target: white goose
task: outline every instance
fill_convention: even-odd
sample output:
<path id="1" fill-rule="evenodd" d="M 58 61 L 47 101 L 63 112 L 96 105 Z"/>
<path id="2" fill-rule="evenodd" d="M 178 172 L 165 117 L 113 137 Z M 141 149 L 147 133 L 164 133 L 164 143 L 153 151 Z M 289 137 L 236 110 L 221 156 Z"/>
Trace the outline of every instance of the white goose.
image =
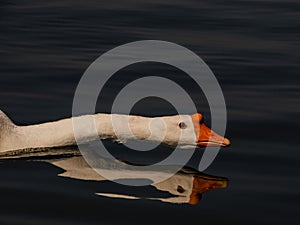
<path id="1" fill-rule="evenodd" d="M 230 141 L 226 138 L 222 137 L 211 130 L 203 123 L 203 116 L 200 114 L 175 116 L 155 117 L 154 118 L 137 116 L 102 114 L 88 115 L 60 120 L 58 121 L 26 126 L 16 126 L 0 109 L 0 152 L 4 152 L 30 148 L 46 148 L 76 145 L 77 142 L 83 143 L 91 141 L 96 138 L 89 131 L 89 127 L 83 127 L 82 132 L 75 138 L 72 121 L 76 120 L 80 122 L 80 120 L 84 121 L 88 118 L 94 119 L 97 131 L 100 139 L 142 140 L 157 142 L 161 142 L 166 145 L 171 146 L 178 144 L 183 148 L 190 148 L 208 146 L 226 146 L 230 145 Z M 112 117 L 114 120 L 114 124 L 117 124 L 117 135 L 113 128 Z M 125 129 L 128 120 L 129 126 L 132 133 Z"/>

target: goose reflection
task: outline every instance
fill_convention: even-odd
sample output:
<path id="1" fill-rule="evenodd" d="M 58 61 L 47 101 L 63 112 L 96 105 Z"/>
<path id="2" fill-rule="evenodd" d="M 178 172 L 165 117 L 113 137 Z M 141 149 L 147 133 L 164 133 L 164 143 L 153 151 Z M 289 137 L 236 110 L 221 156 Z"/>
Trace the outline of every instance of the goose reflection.
<path id="1" fill-rule="evenodd" d="M 205 174 L 188 167 L 184 167 L 174 175 L 167 179 L 158 183 L 151 184 L 153 191 L 158 193 L 153 193 L 153 197 L 149 196 L 143 197 L 134 194 L 134 187 L 132 192 L 128 193 L 128 187 L 126 192 L 122 194 L 122 187 L 117 190 L 118 191 L 107 188 L 100 192 L 95 192 L 96 195 L 109 198 L 134 199 L 143 199 L 159 201 L 169 203 L 184 203 L 194 205 L 198 204 L 202 197 L 203 193 L 212 190 L 222 188 L 226 188 L 228 182 L 227 178 Z M 85 160 L 80 153 L 78 149 L 74 147 L 68 148 L 59 148 L 54 151 L 43 149 L 31 151 L 16 152 L 9 155 L 5 154 L 0 154 L 0 158 L 15 158 L 35 160 L 41 160 L 49 163 L 64 170 L 59 176 L 74 179 L 94 181 L 98 181 L 100 185 L 108 181 L 87 164 Z M 124 172 L 127 169 L 118 166 L 118 160 L 113 160 L 104 158 L 100 158 L 101 164 L 102 167 L 113 172 L 120 173 Z M 138 169 L 135 171 L 130 171 L 130 179 L 134 179 L 134 174 L 138 174 L 139 179 L 144 171 Z M 160 172 L 156 170 L 150 171 L 148 169 L 147 173 L 155 173 L 159 176 Z M 169 166 L 163 166 L 162 170 L 167 171 Z M 160 194 L 160 198 L 156 196 Z"/>

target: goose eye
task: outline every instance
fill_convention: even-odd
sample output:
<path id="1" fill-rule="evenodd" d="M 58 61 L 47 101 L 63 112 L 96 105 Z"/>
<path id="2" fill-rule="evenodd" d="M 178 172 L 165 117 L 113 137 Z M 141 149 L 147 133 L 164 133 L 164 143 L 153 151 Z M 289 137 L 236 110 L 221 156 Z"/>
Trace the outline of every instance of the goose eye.
<path id="1" fill-rule="evenodd" d="M 187 125 L 183 122 L 181 122 L 178 124 L 179 128 L 183 129 L 187 128 Z"/>
<path id="2" fill-rule="evenodd" d="M 185 191 L 183 187 L 179 185 L 178 184 L 177 190 L 179 193 L 183 193 Z"/>

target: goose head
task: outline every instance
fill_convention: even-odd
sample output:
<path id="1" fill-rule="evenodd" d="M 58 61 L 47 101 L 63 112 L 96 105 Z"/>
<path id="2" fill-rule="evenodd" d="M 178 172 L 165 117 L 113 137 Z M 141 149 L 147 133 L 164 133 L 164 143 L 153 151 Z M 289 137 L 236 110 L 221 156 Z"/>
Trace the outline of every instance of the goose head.
<path id="1" fill-rule="evenodd" d="M 223 137 L 215 132 L 209 128 L 204 124 L 204 119 L 203 114 L 197 113 L 192 115 L 179 115 L 163 117 L 162 116 L 164 125 L 158 124 L 162 122 L 154 119 L 150 125 L 151 135 L 156 134 L 157 139 L 161 138 L 162 143 L 164 143 L 170 146 L 175 146 L 177 145 L 181 148 L 186 149 L 198 147 L 217 146 L 226 147 L 230 145 L 229 139 Z"/>

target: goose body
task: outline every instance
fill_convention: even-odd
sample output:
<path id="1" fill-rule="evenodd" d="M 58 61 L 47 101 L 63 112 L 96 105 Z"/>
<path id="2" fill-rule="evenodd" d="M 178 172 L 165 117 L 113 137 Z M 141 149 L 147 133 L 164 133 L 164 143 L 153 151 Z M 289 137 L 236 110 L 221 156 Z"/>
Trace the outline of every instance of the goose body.
<path id="1" fill-rule="evenodd" d="M 186 115 L 181 115 L 158 117 L 145 117 L 128 115 L 110 114 L 102 114 L 88 115 L 70 118 L 57 121 L 33 125 L 23 126 L 19 126 L 13 123 L 5 113 L 0 110 L 0 152 L 12 151 L 21 149 L 34 148 L 49 148 L 54 147 L 75 145 L 78 143 L 84 143 L 95 140 L 95 138 L 106 139 L 120 140 L 124 141 L 129 140 L 144 140 L 154 142 L 160 142 L 169 146 L 174 146 L 178 144 L 183 148 L 191 148 L 214 145 L 224 146 L 228 146 L 230 143 L 228 139 L 220 136 L 204 125 L 202 114 Z M 85 124 L 86 119 L 93 119 L 99 137 L 96 137 L 92 134 L 92 128 Z M 76 136 L 74 135 L 73 124 L 74 121 L 79 122 L 80 126 Z"/>

